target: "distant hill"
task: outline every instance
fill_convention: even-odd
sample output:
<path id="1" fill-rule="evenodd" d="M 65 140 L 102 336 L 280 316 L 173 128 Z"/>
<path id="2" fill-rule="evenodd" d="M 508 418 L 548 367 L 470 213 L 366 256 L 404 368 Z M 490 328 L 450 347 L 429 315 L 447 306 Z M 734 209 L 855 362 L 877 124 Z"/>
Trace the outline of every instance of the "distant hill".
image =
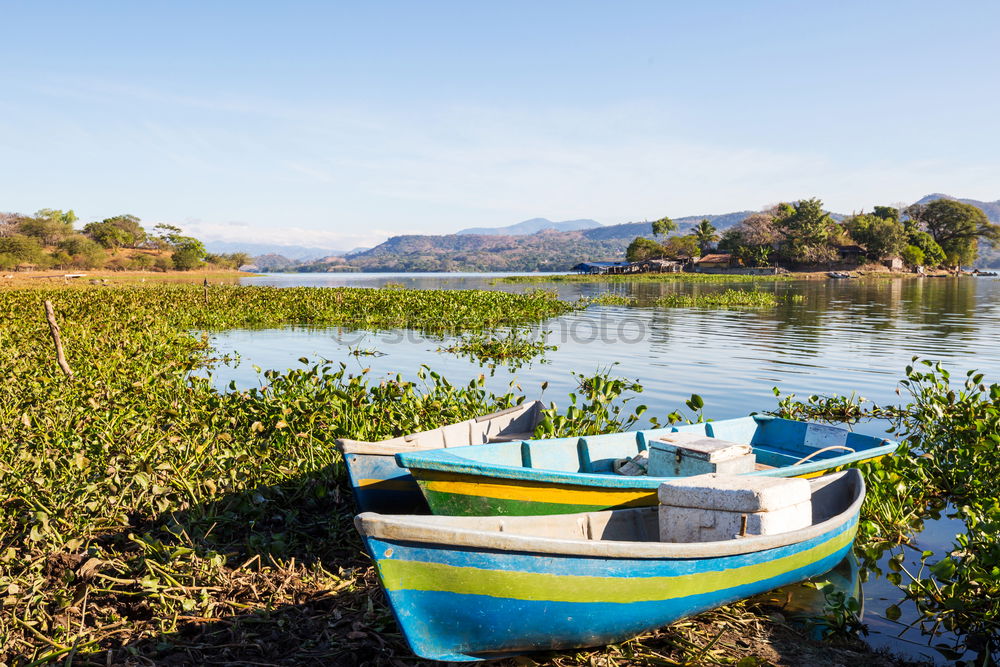
<path id="1" fill-rule="evenodd" d="M 652 236 L 652 222 L 634 222 L 569 231 L 556 231 L 547 229 L 531 234 L 476 234 L 462 233 L 438 236 L 411 235 L 393 237 L 372 249 L 348 257 L 349 264 L 365 271 L 564 271 L 583 261 L 622 259 L 629 243 L 637 236 Z M 742 211 L 727 214 L 690 216 L 675 219 L 679 227 L 679 233 L 685 233 L 703 218 L 707 218 L 720 230 L 732 226 L 754 211 Z"/>
<path id="2" fill-rule="evenodd" d="M 958 201 L 976 206 L 984 211 L 991 222 L 1000 224 L 1000 200 L 990 202 L 986 202 L 972 199 L 960 198 L 940 193 L 934 193 L 925 196 L 916 202 L 918 204 L 923 204 L 940 199 L 949 199 Z"/>
<path id="3" fill-rule="evenodd" d="M 345 255 L 353 251 L 334 250 L 327 248 L 308 247 L 304 246 L 243 242 L 219 241 L 205 241 L 206 250 L 212 253 L 246 252 L 252 256 L 280 255 L 289 259 L 306 261 L 319 259 L 324 257 Z"/>
<path id="4" fill-rule="evenodd" d="M 544 218 L 533 218 L 510 226 L 494 228 L 469 228 L 458 231 L 457 235 L 528 235 L 549 229 L 557 231 L 575 231 L 599 227 L 603 225 L 595 220 L 587 219 L 573 220 L 554 222 Z"/>

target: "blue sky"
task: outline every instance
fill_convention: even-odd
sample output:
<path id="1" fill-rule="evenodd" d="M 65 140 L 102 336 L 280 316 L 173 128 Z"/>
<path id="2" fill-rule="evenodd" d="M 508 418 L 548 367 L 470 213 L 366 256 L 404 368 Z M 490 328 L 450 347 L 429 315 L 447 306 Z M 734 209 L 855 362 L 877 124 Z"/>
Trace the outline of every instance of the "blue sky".
<path id="1" fill-rule="evenodd" d="M 151 224 L 169 221 L 205 238 L 305 244 L 336 248 L 370 245 L 396 233 L 449 233 L 463 227 L 507 225 L 536 215 L 556 220 L 587 217 L 606 223 L 757 208 L 784 199 L 819 196 L 834 210 L 847 211 L 914 199 L 933 191 L 986 200 L 1000 199 L 1000 49 L 996 44 L 1000 2 L 510 2 L 251 3 L 247 2 L 3 2 L 0 48 L 0 212 L 73 207 L 85 221 L 129 211 Z"/>

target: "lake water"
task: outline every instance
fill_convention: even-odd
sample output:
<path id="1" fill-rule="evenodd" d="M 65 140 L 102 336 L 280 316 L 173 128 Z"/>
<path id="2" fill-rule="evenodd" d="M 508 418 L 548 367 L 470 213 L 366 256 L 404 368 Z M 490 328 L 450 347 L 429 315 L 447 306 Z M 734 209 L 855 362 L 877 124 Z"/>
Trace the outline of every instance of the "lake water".
<path id="1" fill-rule="evenodd" d="M 407 330 L 361 332 L 338 328 L 289 328 L 217 332 L 211 337 L 217 351 L 238 354 L 241 363 L 215 370 L 217 384 L 255 385 L 259 380 L 253 365 L 281 370 L 298 366 L 300 357 L 343 361 L 354 368 L 370 368 L 373 376 L 401 374 L 412 379 L 421 364 L 427 364 L 457 384 L 486 372 L 490 389 L 503 392 L 513 383 L 530 399 L 539 397 L 565 407 L 567 393 L 577 388 L 572 372 L 588 374 L 611 367 L 614 374 L 638 380 L 645 388 L 640 401 L 649 407 L 649 414 L 661 416 L 682 407 L 693 392 L 704 397 L 706 418 L 723 419 L 775 408 L 772 386 L 800 395 L 858 393 L 879 403 L 897 403 L 896 384 L 913 355 L 943 361 L 954 373 L 976 368 L 994 380 L 1000 378 L 1000 280 L 993 278 L 942 278 L 871 280 L 771 281 L 758 283 L 758 289 L 802 297 L 769 309 L 731 310 L 648 307 L 656 297 L 671 293 L 703 293 L 750 284 L 596 283 L 495 284 L 495 274 L 278 274 L 242 279 L 243 284 L 286 286 L 376 286 L 395 282 L 412 289 L 499 289 L 511 291 L 545 287 L 570 300 L 609 292 L 638 297 L 640 307 L 591 306 L 529 328 L 558 349 L 517 370 L 482 367 L 479 363 L 438 351 L 450 341 Z M 906 624 L 885 619 L 881 612 L 901 597 L 884 579 L 865 584 L 866 621 L 873 632 L 869 643 L 913 656 L 937 659 L 926 638 L 914 629 L 897 636 Z M 918 539 L 921 548 L 944 550 L 962 524 L 945 519 L 929 526 Z M 354 356 L 352 350 L 376 350 L 383 356 Z M 875 435 L 882 426 L 869 424 L 857 428 Z"/>

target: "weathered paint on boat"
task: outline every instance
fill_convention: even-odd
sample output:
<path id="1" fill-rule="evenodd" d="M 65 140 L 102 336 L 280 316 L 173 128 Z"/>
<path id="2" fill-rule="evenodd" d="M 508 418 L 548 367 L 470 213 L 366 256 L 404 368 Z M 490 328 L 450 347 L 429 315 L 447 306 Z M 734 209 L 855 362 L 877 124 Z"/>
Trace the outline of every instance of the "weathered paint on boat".
<path id="1" fill-rule="evenodd" d="M 531 401 L 508 409 L 430 430 L 376 442 L 341 439 L 337 441 L 343 453 L 350 481 L 359 511 L 374 511 L 388 513 L 427 512 L 427 506 L 419 488 L 409 471 L 398 466 L 394 457 L 396 453 L 442 448 L 470 446 L 513 439 L 518 440 L 532 434 L 541 417 L 544 406 L 540 401 Z"/>
<path id="2" fill-rule="evenodd" d="M 852 547 L 865 483 L 856 469 L 813 479 L 813 526 L 787 533 L 706 543 L 680 544 L 657 542 L 657 508 L 641 508 L 545 517 L 478 517 L 358 515 L 355 522 L 375 563 L 397 621 L 414 653 L 426 659 L 457 661 L 489 659 L 530 651 L 594 646 L 620 641 L 702 611 L 819 575 L 833 568 Z"/>
<path id="3" fill-rule="evenodd" d="M 671 432 L 694 432 L 752 446 L 758 463 L 769 467 L 749 474 L 755 475 L 812 478 L 893 453 L 899 443 L 831 426 L 759 415 L 744 418 L 625 433 L 492 444 L 479 447 L 400 454 L 396 460 L 411 471 L 434 515 L 544 515 L 657 505 L 656 488 L 667 478 L 642 476 L 632 477 L 612 474 L 613 460 L 645 450 L 646 442 Z M 808 460 L 796 465 L 803 458 L 812 455 Z"/>

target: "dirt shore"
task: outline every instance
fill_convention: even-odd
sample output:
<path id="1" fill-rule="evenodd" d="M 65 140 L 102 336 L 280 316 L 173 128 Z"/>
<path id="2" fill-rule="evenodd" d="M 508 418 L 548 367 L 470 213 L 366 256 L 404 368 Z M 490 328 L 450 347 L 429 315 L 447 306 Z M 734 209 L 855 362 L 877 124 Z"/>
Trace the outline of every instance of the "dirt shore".
<path id="1" fill-rule="evenodd" d="M 231 270 L 210 269 L 210 270 L 176 271 L 163 272 L 96 270 L 66 271 L 62 270 L 10 272 L 0 272 L 0 287 L 51 287 L 55 285 L 74 284 L 122 284 L 175 282 L 180 283 L 201 283 L 206 280 L 212 283 L 235 283 L 241 278 L 259 274 Z"/>

